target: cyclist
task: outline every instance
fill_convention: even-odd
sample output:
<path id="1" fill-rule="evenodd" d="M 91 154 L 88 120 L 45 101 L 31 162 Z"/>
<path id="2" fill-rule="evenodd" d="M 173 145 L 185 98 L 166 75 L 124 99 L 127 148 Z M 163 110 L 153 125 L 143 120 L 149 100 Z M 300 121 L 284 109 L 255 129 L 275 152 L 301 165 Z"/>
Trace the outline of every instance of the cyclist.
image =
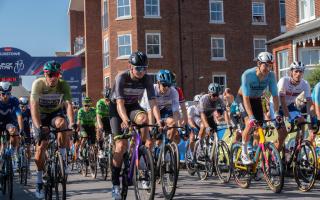
<path id="1" fill-rule="evenodd" d="M 279 122 L 282 120 L 279 111 L 279 101 L 275 75 L 272 71 L 273 57 L 271 53 L 267 52 L 260 52 L 257 58 L 257 66 L 246 70 L 242 75 L 241 80 L 241 86 L 238 92 L 237 102 L 242 116 L 245 122 L 245 128 L 242 134 L 242 160 L 243 164 L 247 165 L 252 163 L 252 160 L 249 158 L 247 149 L 249 138 L 249 132 L 252 126 L 254 126 L 256 120 L 261 121 L 263 120 L 263 110 L 261 101 L 261 97 L 264 91 L 268 86 L 273 97 L 275 116 Z"/>
<path id="2" fill-rule="evenodd" d="M 83 159 L 82 151 L 86 141 L 87 141 L 90 146 L 94 145 L 96 141 L 96 111 L 94 107 L 92 107 L 92 102 L 90 97 L 85 97 L 82 101 L 82 103 L 83 107 L 79 109 L 78 114 L 77 124 L 80 129 L 80 136 L 81 140 L 80 141 L 80 148 L 79 153 L 80 151 L 79 158 Z"/>
<path id="3" fill-rule="evenodd" d="M 312 110 L 313 116 L 312 118 L 313 126 L 317 125 L 319 128 L 320 124 L 320 82 L 318 82 L 314 87 L 312 93 L 311 98 L 312 96 Z M 314 138 L 315 137 L 314 134 L 312 134 L 310 139 L 313 143 L 315 141 Z"/>
<path id="4" fill-rule="evenodd" d="M 286 118 L 292 123 L 296 118 L 300 122 L 305 122 L 304 117 L 302 116 L 300 111 L 295 104 L 296 99 L 303 91 L 307 100 L 307 107 L 308 113 L 310 113 L 311 101 L 310 87 L 308 82 L 303 79 L 303 75 L 305 67 L 303 63 L 295 61 L 290 65 L 290 75 L 281 78 L 278 83 L 278 90 L 280 98 L 280 102 L 281 104 L 279 113 Z M 286 129 L 284 127 L 283 134 L 278 134 L 278 142 L 276 145 L 279 151 L 281 149 L 285 139 L 287 135 Z M 271 114 L 273 114 L 273 109 L 271 105 Z"/>
<path id="5" fill-rule="evenodd" d="M 76 129 L 76 125 L 74 123 L 74 115 L 72 107 L 71 94 L 70 88 L 67 82 L 61 79 L 61 64 L 55 61 L 49 61 L 45 63 L 43 68 L 44 76 L 33 82 L 30 101 L 31 113 L 35 135 L 36 148 L 35 161 L 37 167 L 36 192 L 36 198 L 44 198 L 43 183 L 42 179 L 45 161 L 45 152 L 48 142 L 48 136 L 47 131 L 44 132 L 43 126 L 51 126 L 58 129 L 65 129 L 68 127 L 68 123 L 63 111 L 64 106 L 66 109 L 67 115 L 70 126 Z M 67 132 L 59 132 L 57 135 L 58 146 L 64 160 L 66 162 L 66 149 L 69 143 Z"/>
<path id="6" fill-rule="evenodd" d="M 23 131 L 24 129 L 22 116 L 21 111 L 19 105 L 19 100 L 15 97 L 11 95 L 12 85 L 8 82 L 0 82 L 0 139 L 0 161 L 3 153 L 9 138 L 9 141 L 13 148 L 13 158 L 14 170 L 17 166 L 17 157 L 16 155 L 20 140 L 19 135 L 24 135 Z M 10 136 L 4 137 L 3 132 L 8 132 Z"/>
<path id="7" fill-rule="evenodd" d="M 23 135 L 25 144 L 26 144 L 27 158 L 29 161 L 31 158 L 31 153 L 30 149 L 31 141 L 31 131 L 30 125 L 32 121 L 31 117 L 31 113 L 29 108 L 28 106 L 29 102 L 27 97 L 20 97 L 19 100 L 20 107 L 22 114 L 24 126 L 24 134 L 26 135 Z M 30 162 L 28 162 L 29 164 L 28 168 L 29 166 L 28 172 L 30 172 Z"/>
<path id="8" fill-rule="evenodd" d="M 199 113 L 198 105 L 202 95 L 198 95 L 200 94 L 194 96 L 193 101 L 197 104 L 192 105 L 187 109 L 188 119 L 188 124 L 191 129 L 189 136 L 190 140 L 190 146 L 192 151 L 194 150 L 195 138 L 195 134 L 199 134 L 198 133 L 200 130 L 200 128 L 203 133 L 204 131 L 204 126 L 201 122 L 200 111 Z"/>
<path id="9" fill-rule="evenodd" d="M 148 118 L 144 110 L 140 107 L 139 102 L 140 101 L 146 88 L 151 110 L 153 111 L 156 121 L 159 126 L 162 126 L 159 109 L 155 99 L 155 94 L 152 82 L 152 77 L 146 73 L 148 62 L 147 56 L 142 52 L 138 51 L 131 54 L 129 58 L 130 69 L 117 75 L 115 79 L 115 84 L 113 85 L 112 96 L 110 104 L 110 123 L 112 130 L 112 134 L 115 136 L 121 136 L 122 134 L 121 128 L 125 129 L 129 127 L 131 122 L 138 124 L 148 124 Z M 128 140 L 124 139 L 115 139 L 115 148 L 113 157 L 112 178 L 113 188 L 112 193 L 113 199 L 121 199 L 120 188 L 120 182 L 119 178 L 124 154 L 127 150 L 128 146 Z M 146 142 L 148 134 L 148 128 L 142 128 L 141 133 L 142 141 Z"/>
<path id="10" fill-rule="evenodd" d="M 104 132 L 108 134 L 111 134 L 110 119 L 109 109 L 111 92 L 111 88 L 105 88 L 104 93 L 104 98 L 101 99 L 97 102 L 96 107 L 96 114 L 98 130 L 98 136 L 99 148 L 99 152 L 98 156 L 100 159 L 104 157 L 103 148 L 103 137 L 102 133 Z"/>

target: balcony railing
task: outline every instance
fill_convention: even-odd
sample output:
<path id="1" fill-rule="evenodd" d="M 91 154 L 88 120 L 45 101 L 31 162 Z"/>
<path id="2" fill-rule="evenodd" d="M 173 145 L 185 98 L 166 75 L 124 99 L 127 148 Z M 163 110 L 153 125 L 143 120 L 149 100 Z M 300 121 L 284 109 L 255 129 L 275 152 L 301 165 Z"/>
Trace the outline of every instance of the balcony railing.
<path id="1" fill-rule="evenodd" d="M 75 38 L 74 47 L 74 54 L 75 54 L 83 50 L 84 50 L 85 46 L 85 38 L 83 36 L 79 36 Z"/>

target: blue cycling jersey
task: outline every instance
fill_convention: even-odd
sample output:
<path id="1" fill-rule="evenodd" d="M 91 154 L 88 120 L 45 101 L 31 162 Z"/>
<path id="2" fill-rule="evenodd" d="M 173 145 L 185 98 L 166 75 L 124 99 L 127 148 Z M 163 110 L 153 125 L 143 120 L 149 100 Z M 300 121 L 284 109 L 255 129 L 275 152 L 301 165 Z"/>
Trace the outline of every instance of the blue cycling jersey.
<path id="1" fill-rule="evenodd" d="M 311 97 L 313 102 L 318 105 L 320 105 L 320 82 L 316 84 L 312 92 L 312 93 Z"/>
<path id="2" fill-rule="evenodd" d="M 6 125 L 8 123 L 17 124 L 17 116 L 22 114 L 19 106 L 19 101 L 16 97 L 10 96 L 8 101 L 7 103 L 0 101 L 0 128 L 3 129 Z"/>
<path id="3" fill-rule="evenodd" d="M 252 68 L 248 69 L 242 74 L 241 81 L 241 89 L 244 96 L 255 97 L 259 97 L 263 95 L 263 91 L 268 87 L 273 97 L 274 96 L 278 96 L 277 83 L 274 72 L 269 72 L 269 73 L 265 79 L 261 80 L 260 81 L 258 77 L 256 74 L 256 70 L 257 66 Z"/>

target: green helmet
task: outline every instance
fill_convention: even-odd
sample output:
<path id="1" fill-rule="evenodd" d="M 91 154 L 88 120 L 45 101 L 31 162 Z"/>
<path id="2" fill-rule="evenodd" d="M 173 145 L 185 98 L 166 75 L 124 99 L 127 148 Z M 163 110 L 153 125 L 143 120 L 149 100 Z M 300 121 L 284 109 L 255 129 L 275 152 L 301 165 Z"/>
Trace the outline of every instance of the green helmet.
<path id="1" fill-rule="evenodd" d="M 91 98 L 90 97 L 86 97 L 82 100 L 82 104 L 85 105 L 91 105 L 92 103 Z"/>
<path id="2" fill-rule="evenodd" d="M 54 61 L 49 61 L 44 64 L 43 71 L 46 72 L 60 72 L 61 68 L 61 64 L 53 60 Z"/>

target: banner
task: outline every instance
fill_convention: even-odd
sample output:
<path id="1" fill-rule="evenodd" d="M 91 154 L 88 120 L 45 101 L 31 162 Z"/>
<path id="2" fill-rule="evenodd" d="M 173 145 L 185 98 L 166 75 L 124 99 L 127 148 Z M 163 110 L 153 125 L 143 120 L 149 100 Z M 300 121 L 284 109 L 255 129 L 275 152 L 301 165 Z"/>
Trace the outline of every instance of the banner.
<path id="1" fill-rule="evenodd" d="M 70 86 L 72 94 L 73 100 L 77 102 L 81 102 L 81 67 L 82 69 L 81 58 L 72 56 L 60 57 L 32 57 L 27 53 L 19 49 L 10 47 L 5 47 L 0 49 L 0 81 L 7 81 L 12 82 L 13 85 L 18 85 L 22 82 L 21 77 L 28 76 L 36 76 L 38 77 L 43 75 L 43 66 L 47 61 L 54 60 L 62 64 L 62 78 L 68 82 Z"/>

